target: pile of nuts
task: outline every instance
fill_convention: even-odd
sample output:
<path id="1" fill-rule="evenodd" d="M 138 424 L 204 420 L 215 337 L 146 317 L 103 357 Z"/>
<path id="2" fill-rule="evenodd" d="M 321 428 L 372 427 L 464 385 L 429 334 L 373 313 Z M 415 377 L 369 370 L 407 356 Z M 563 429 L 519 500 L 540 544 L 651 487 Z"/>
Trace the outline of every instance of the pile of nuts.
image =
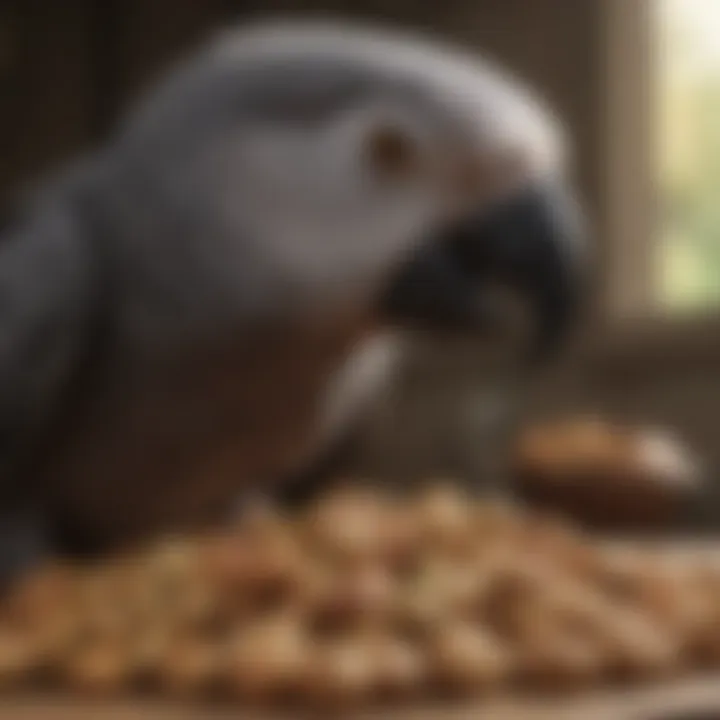
<path id="1" fill-rule="evenodd" d="M 373 703 L 408 702 L 430 697 L 466 697 L 513 688 L 575 688 L 616 680 L 653 679 L 720 662 L 720 570 L 678 563 L 656 551 L 622 552 L 591 541 L 565 524 L 513 507 L 473 501 L 451 487 L 437 485 L 413 497 L 398 499 L 363 490 L 340 490 L 292 518 L 267 509 L 248 514 L 238 526 L 219 534 L 166 541 L 93 567 L 55 565 L 28 576 L 4 599 L 0 613 L 0 685 L 13 692 L 22 687 L 52 687 L 87 695 L 150 692 L 172 695 L 229 697 L 249 704 L 355 708 Z"/>

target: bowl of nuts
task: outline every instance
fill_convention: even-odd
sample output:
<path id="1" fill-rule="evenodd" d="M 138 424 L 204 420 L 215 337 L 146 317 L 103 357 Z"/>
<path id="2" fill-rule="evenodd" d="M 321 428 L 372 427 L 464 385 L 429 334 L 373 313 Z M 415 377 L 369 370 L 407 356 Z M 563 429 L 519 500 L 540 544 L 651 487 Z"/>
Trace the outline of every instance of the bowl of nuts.
<path id="1" fill-rule="evenodd" d="M 672 433 L 663 430 L 627 427 L 594 418 L 583 418 L 564 422 L 550 423 L 529 429 L 520 436 L 514 459 L 514 471 L 522 496 L 538 506 L 566 513 L 590 525 L 612 530 L 659 529 L 671 526 L 696 496 L 702 484 L 698 461 L 688 447 Z"/>

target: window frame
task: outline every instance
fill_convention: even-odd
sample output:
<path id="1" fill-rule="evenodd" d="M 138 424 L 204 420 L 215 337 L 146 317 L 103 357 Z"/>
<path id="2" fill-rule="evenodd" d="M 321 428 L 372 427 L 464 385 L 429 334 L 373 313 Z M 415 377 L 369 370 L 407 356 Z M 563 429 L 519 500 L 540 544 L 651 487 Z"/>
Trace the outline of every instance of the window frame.
<path id="1" fill-rule="evenodd" d="M 609 245 L 607 255 L 608 272 L 604 305 L 612 317 L 639 317 L 657 314 L 656 262 L 655 241 L 657 228 L 653 210 L 657 201 L 653 172 L 653 152 L 655 145 L 653 114 L 655 88 L 652 81 L 653 47 L 653 23 L 652 0 L 602 0 L 602 77 L 601 82 L 603 122 L 602 127 L 602 180 L 605 220 L 605 235 Z"/>

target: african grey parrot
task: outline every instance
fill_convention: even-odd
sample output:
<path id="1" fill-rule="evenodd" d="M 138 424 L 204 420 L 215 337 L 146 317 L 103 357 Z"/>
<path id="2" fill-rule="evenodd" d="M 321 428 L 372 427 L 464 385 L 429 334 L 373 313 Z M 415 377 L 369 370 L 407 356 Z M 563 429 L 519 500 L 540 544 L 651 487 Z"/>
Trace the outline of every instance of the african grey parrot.
<path id="1" fill-rule="evenodd" d="M 193 526 L 222 516 L 237 497 L 260 488 L 280 488 L 307 474 L 352 424 L 397 361 L 397 346 L 384 342 L 395 327 L 483 335 L 498 321 L 484 291 L 500 279 L 526 297 L 536 325 L 532 350 L 547 357 L 566 335 L 581 293 L 584 241 L 579 213 L 567 180 L 562 133 L 556 120 L 528 90 L 489 63 L 434 42 L 380 29 L 332 22 L 270 22 L 227 30 L 215 37 L 143 99 L 105 146 L 38 191 L 0 243 L 0 568 L 8 573 L 43 548 L 40 540 L 66 553 L 102 549 L 162 531 Z"/>

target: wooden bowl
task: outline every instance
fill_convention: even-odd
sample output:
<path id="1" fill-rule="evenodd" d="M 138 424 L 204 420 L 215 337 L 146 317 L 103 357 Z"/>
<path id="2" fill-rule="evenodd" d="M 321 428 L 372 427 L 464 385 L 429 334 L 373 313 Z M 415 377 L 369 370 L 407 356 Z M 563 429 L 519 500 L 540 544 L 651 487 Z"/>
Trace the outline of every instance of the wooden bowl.
<path id="1" fill-rule="evenodd" d="M 616 531 L 649 530 L 667 529 L 679 519 L 687 506 L 696 496 L 701 483 L 698 465 L 691 452 L 671 433 L 643 428 L 624 428 L 596 419 L 582 419 L 533 428 L 523 433 L 518 444 L 514 465 L 515 476 L 522 496 L 532 504 L 547 510 L 566 514 L 591 527 Z"/>

